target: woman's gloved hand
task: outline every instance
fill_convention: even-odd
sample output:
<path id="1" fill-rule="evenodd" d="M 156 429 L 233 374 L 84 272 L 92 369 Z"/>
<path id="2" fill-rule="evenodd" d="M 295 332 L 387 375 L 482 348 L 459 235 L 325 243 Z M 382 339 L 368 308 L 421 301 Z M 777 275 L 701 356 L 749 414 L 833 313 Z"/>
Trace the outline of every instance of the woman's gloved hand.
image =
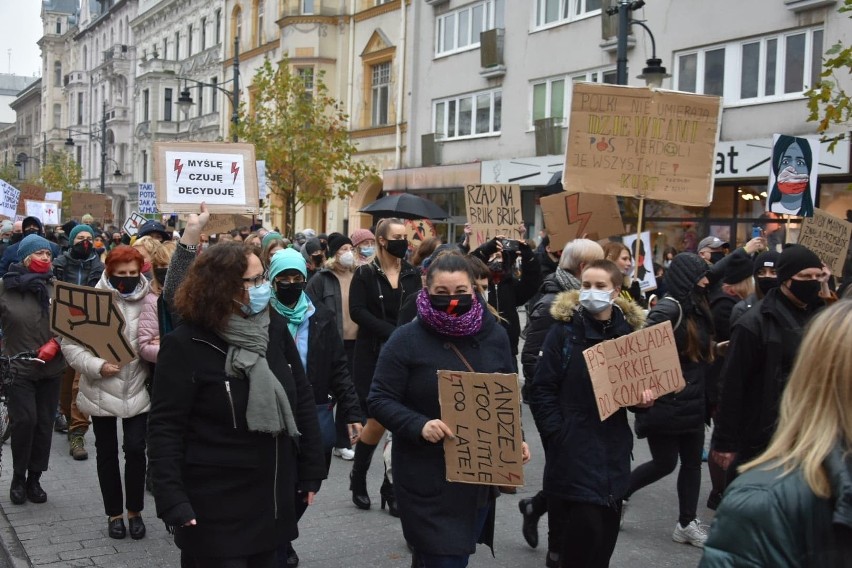
<path id="1" fill-rule="evenodd" d="M 46 363 L 52 360 L 60 350 L 60 345 L 56 338 L 52 338 L 38 349 L 37 354 L 37 358 L 40 359 Z"/>

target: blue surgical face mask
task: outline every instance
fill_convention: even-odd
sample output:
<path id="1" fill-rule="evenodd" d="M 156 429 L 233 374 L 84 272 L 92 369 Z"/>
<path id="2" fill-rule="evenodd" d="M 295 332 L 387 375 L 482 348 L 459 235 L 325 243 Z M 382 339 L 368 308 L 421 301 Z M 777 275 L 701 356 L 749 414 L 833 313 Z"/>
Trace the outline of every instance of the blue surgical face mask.
<path id="1" fill-rule="evenodd" d="M 247 316 L 258 314 L 268 307 L 271 296 L 271 288 L 269 282 L 267 282 L 248 288 L 249 304 L 241 304 L 241 311 Z"/>
<path id="2" fill-rule="evenodd" d="M 361 255 L 365 257 L 369 257 L 373 255 L 375 252 L 375 247 L 363 247 L 359 250 L 361 250 Z"/>
<path id="3" fill-rule="evenodd" d="M 612 295 L 612 290 L 603 290 L 583 289 L 580 293 L 580 303 L 585 309 L 594 314 L 601 313 L 612 304 L 613 300 Z"/>

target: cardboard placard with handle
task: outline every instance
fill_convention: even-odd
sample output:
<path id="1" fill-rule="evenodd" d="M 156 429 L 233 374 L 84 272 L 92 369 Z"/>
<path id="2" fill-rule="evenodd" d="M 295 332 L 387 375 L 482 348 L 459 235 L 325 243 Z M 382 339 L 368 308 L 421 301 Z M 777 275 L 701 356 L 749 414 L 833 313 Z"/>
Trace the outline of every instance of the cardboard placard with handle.
<path id="1" fill-rule="evenodd" d="M 112 292 L 85 286 L 79 286 L 64 282 L 56 282 L 51 317 L 51 330 L 58 335 L 71 340 L 85 347 L 96 356 L 108 362 L 121 366 L 127 364 L 137 356 L 124 334 L 126 323 L 121 312 L 115 304 Z"/>
<path id="2" fill-rule="evenodd" d="M 567 243 L 584 235 L 591 240 L 599 240 L 624 233 L 624 227 L 616 196 L 562 192 L 539 199 L 546 230 L 549 236 L 551 250 L 561 250 Z"/>
<path id="3" fill-rule="evenodd" d="M 520 186 L 516 184 L 481 184 L 479 185 L 467 185 L 464 191 L 467 222 L 472 225 L 473 232 L 471 236 L 471 250 L 478 247 L 496 236 L 501 235 L 514 240 L 520 237 L 518 230 L 523 223 Z"/>
<path id="4" fill-rule="evenodd" d="M 454 434 L 454 439 L 444 438 L 446 477 L 447 481 L 502 486 L 523 486 L 522 427 L 521 423 L 520 394 L 517 374 L 482 373 L 442 370 L 437 371 L 442 420 Z"/>
<path id="5" fill-rule="evenodd" d="M 56 202 L 43 201 L 25 200 L 25 206 L 26 216 L 31 217 L 36 217 L 41 221 L 43 225 L 59 225 L 61 222 L 61 213 L 60 204 Z"/>
<path id="6" fill-rule="evenodd" d="M 103 194 L 84 192 L 72 192 L 70 197 L 71 215 L 73 219 L 81 220 L 84 215 L 88 214 L 92 216 L 95 221 L 103 222 L 107 216 L 108 197 Z"/>
<path id="7" fill-rule="evenodd" d="M 583 355 L 589 372 L 601 421 L 606 419 L 622 408 L 633 406 L 640 402 L 642 392 L 649 389 L 653 391 L 655 399 L 665 394 L 682 390 L 685 386 L 671 322 L 666 322 L 648 327 L 622 337 L 600 343 L 583 351 Z"/>
<path id="8" fill-rule="evenodd" d="M 147 220 L 141 213 L 137 212 L 132 212 L 122 227 L 125 233 L 131 236 L 131 237 L 137 234 L 139 229 Z"/>
<path id="9" fill-rule="evenodd" d="M 817 254 L 824 263 L 830 267 L 833 275 L 840 277 L 842 276 L 852 234 L 852 223 L 831 215 L 819 208 L 815 208 L 813 217 L 804 217 L 798 240 L 798 244 L 805 246 Z"/>
<path id="10" fill-rule="evenodd" d="M 218 214 L 214 215 L 210 215 L 203 232 L 208 235 L 214 235 L 229 232 L 240 227 L 247 227 L 252 225 L 253 221 L 251 216 L 229 214 Z"/>

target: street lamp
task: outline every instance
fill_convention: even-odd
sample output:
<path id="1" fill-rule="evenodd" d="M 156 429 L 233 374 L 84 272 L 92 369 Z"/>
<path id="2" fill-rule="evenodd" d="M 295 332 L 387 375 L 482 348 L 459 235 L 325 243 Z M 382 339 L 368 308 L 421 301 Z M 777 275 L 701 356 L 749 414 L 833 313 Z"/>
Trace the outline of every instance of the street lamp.
<path id="1" fill-rule="evenodd" d="M 654 88 L 661 88 L 663 79 L 671 77 L 666 71 L 666 67 L 662 66 L 662 60 L 656 57 L 656 45 L 654 36 L 650 29 L 643 21 L 635 20 L 631 20 L 631 25 L 638 25 L 645 29 L 651 39 L 652 49 L 652 57 L 646 61 L 646 66 L 643 70 L 642 74 L 638 75 L 637 78 L 644 79 L 647 86 Z"/>
<path id="2" fill-rule="evenodd" d="M 640 9 L 645 5 L 645 0 L 619 0 L 617 5 L 607 9 L 606 13 L 610 16 L 619 15 L 619 22 L 617 40 L 617 76 L 616 83 L 620 85 L 627 85 L 627 42 L 630 26 L 635 24 L 643 27 L 651 38 L 652 46 L 652 57 L 646 61 L 646 66 L 637 78 L 644 79 L 649 87 L 661 88 L 663 79 L 671 76 L 662 65 L 662 60 L 657 58 L 655 39 L 649 27 L 642 21 L 630 19 L 630 12 Z"/>
<path id="3" fill-rule="evenodd" d="M 18 153 L 16 157 L 14 164 L 15 167 L 19 169 L 18 175 L 18 179 L 24 179 L 24 171 L 29 160 L 35 160 L 41 167 L 43 164 L 42 160 L 35 156 L 30 156 L 25 153 Z"/>
<path id="4" fill-rule="evenodd" d="M 106 167 L 107 157 L 105 133 L 106 135 L 107 105 L 104 101 L 101 122 L 100 134 L 89 132 L 79 131 L 68 127 L 68 136 L 64 144 L 67 147 L 74 147 L 75 143 L 71 135 L 72 132 L 78 134 L 86 135 L 91 139 L 98 141 L 101 146 L 100 190 L 100 194 L 105 194 L 106 172 Z M 115 170 L 120 173 L 120 170 Z"/>
<path id="5" fill-rule="evenodd" d="M 235 37 L 234 42 L 234 55 L 232 67 L 233 73 L 232 79 L 218 84 L 206 83 L 189 78 L 181 77 L 177 78 L 184 81 L 184 88 L 180 93 L 177 103 L 177 105 L 186 116 L 194 102 L 189 91 L 188 82 L 194 83 L 196 87 L 201 88 L 208 86 L 212 87 L 229 96 L 232 106 L 232 142 L 238 142 L 238 136 L 237 129 L 239 122 L 239 37 Z M 222 86 L 232 82 L 232 89 L 230 92 Z"/>

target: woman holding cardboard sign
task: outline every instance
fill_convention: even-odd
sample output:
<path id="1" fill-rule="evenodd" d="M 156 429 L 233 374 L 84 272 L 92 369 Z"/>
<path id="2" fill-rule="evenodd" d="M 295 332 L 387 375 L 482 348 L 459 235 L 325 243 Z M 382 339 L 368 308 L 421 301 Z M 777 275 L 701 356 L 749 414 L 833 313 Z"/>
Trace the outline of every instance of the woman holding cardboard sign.
<path id="1" fill-rule="evenodd" d="M 474 278 L 467 259 L 458 253 L 449 252 L 439 255 L 430 265 L 426 277 L 426 287 L 420 290 L 417 300 L 417 319 L 400 327 L 390 337 L 379 356 L 368 401 L 371 414 L 394 434 L 393 451 L 394 484 L 405 538 L 414 549 L 414 566 L 425 568 L 449 566 L 466 566 L 468 556 L 475 552 L 477 541 L 492 545 L 497 487 L 447 481 L 442 441 L 453 434 L 440 418 L 437 370 L 472 370 L 485 373 L 512 373 L 513 369 L 507 334 L 485 307 L 485 301 L 475 291 Z M 525 447 L 525 460 L 530 455 Z"/>

